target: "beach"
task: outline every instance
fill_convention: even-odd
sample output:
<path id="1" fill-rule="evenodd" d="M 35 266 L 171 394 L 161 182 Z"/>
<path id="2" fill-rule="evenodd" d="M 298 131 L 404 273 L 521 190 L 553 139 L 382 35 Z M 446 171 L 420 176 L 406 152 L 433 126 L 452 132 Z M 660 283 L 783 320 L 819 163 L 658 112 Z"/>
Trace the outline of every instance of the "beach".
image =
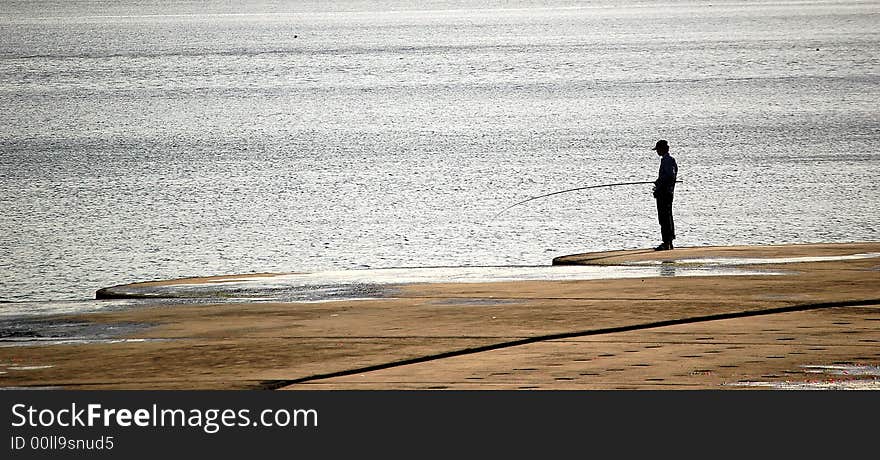
<path id="1" fill-rule="evenodd" d="M 0 140 L 0 386 L 35 388 L 738 388 L 826 378 L 834 382 L 876 371 L 869 329 L 848 329 L 874 320 L 847 317 L 871 309 L 876 281 L 874 242 L 880 241 L 876 112 L 880 95 L 876 4 L 855 1 L 755 2 L 568 1 L 388 1 L 160 3 L 125 0 L 118 2 L 13 2 L 0 17 L 0 104 L 7 113 Z M 660 236 L 650 183 L 658 174 L 657 140 L 666 139 L 679 168 L 675 197 L 676 251 L 648 252 Z"/>
<path id="2" fill-rule="evenodd" d="M 555 258 L 554 264 L 586 264 L 610 267 L 660 264 L 666 271 L 657 276 L 618 279 L 425 283 L 399 284 L 378 297 L 320 302 L 227 301 L 195 299 L 102 312 L 39 319 L 57 325 L 66 324 L 103 331 L 92 340 L 18 341 L 0 347 L 0 387 L 66 389 L 274 389 L 278 390 L 377 389 L 539 389 L 878 389 L 880 372 L 880 243 L 854 243 L 678 248 L 671 251 L 630 250 L 579 254 Z M 682 276 L 673 272 L 690 267 L 712 270 L 724 266 L 748 269 L 747 275 Z M 167 284 L 199 286 L 208 283 L 222 291 L 224 283 L 242 279 L 169 280 Z M 125 286 L 129 293 L 138 291 L 138 284 Z M 271 273 L 250 278 L 272 279 Z M 163 283 L 145 283 L 144 290 Z"/>

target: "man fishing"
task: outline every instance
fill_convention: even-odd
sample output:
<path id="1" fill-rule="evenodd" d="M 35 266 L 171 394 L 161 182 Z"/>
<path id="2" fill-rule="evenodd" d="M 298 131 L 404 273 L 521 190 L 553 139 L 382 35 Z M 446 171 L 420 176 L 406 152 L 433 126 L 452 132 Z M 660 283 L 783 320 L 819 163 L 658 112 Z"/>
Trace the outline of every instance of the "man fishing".
<path id="1" fill-rule="evenodd" d="M 654 248 L 655 251 L 672 250 L 675 237 L 674 224 L 672 210 L 674 191 L 678 169 L 676 161 L 669 153 L 669 148 L 666 140 L 658 140 L 653 148 L 661 158 L 658 178 L 655 180 L 653 194 L 656 200 L 657 205 L 658 217 L 661 229 L 662 244 Z"/>
<path id="2" fill-rule="evenodd" d="M 655 181 L 638 181 L 590 185 L 562 190 L 531 197 L 512 204 L 502 209 L 491 218 L 490 222 L 494 220 L 504 212 L 516 206 L 535 200 L 560 194 L 583 190 L 611 187 L 626 186 L 645 184 L 654 184 L 653 194 L 657 201 L 658 217 L 661 227 L 661 232 L 663 243 L 655 248 L 655 250 L 672 250 L 675 236 L 672 212 L 672 203 L 675 183 L 678 182 L 677 177 L 678 168 L 675 159 L 670 155 L 667 140 L 659 140 L 653 148 L 661 157 L 660 171 L 658 177 Z"/>

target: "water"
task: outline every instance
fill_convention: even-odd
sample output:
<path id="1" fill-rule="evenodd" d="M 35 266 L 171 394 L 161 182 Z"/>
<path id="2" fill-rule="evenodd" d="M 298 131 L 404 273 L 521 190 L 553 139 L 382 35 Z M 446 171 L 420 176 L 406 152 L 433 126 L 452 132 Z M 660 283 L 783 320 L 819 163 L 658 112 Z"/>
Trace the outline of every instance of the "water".
<path id="1" fill-rule="evenodd" d="M 240 273 L 316 271 L 423 266 L 546 266 L 556 256 L 580 252 L 654 246 L 660 238 L 650 186 L 599 189 L 556 196 L 518 206 L 487 223 L 499 209 L 531 196 L 584 185 L 654 179 L 659 161 L 650 148 L 658 138 L 668 139 L 681 169 L 675 207 L 678 246 L 880 240 L 880 192 L 876 186 L 880 132 L 880 2 L 747 2 L 553 1 L 211 2 L 2 2 L 0 14 L 0 306 L 5 312 L 50 310 L 44 303 L 83 302 L 101 287 L 144 280 Z"/>
<path id="2" fill-rule="evenodd" d="M 731 386 L 750 387 L 762 387 L 780 390 L 880 390 L 880 367 L 866 364 L 836 364 L 834 365 L 809 365 L 801 366 L 804 374 L 818 374 L 813 378 L 803 381 L 784 381 L 778 382 L 756 381 L 743 381 L 727 384 Z"/>
<path id="3" fill-rule="evenodd" d="M 876 258 L 880 257 L 880 253 L 872 252 L 874 253 L 864 253 L 836 256 L 789 257 L 763 258 L 749 258 L 745 257 L 733 258 L 701 258 L 685 259 L 630 261 L 623 264 L 632 266 L 645 265 L 667 265 L 672 264 L 685 267 L 692 266 L 708 267 L 717 266 L 729 268 L 740 265 L 788 264 L 793 263 L 820 262 L 854 260 L 858 260 Z"/>
<path id="4" fill-rule="evenodd" d="M 711 276 L 784 275 L 788 272 L 764 270 L 747 270 L 734 267 L 695 267 L 667 265 L 655 267 L 633 266 L 560 266 L 554 267 L 536 266 L 472 267 L 419 267 L 325 271 L 306 273 L 280 274 L 269 276 L 211 279 L 207 281 L 195 280 L 185 283 L 154 285 L 127 285 L 108 288 L 104 297 L 129 300 L 136 299 L 183 299 L 210 302 L 270 301 L 275 302 L 316 302 L 386 297 L 394 295 L 400 285 L 420 283 L 478 283 L 538 280 L 589 280 L 684 276 Z"/>

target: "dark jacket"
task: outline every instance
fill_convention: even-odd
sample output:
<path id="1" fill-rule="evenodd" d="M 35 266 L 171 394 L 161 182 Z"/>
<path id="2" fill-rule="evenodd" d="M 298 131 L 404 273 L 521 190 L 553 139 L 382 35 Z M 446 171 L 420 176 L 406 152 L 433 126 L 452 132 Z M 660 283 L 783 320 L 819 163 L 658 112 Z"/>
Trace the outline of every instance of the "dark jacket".
<path id="1" fill-rule="evenodd" d="M 677 177 L 678 168 L 675 160 L 671 155 L 667 154 L 661 157 L 659 172 L 658 177 L 655 181 L 655 198 L 659 195 L 673 195 L 675 184 Z"/>

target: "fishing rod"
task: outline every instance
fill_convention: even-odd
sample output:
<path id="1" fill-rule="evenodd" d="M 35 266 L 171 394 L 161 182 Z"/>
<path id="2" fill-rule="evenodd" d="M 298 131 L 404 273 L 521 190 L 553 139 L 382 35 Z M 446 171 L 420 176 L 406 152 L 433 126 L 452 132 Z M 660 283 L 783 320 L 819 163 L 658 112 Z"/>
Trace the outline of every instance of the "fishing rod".
<path id="1" fill-rule="evenodd" d="M 506 211 L 516 206 L 541 198 L 547 197 L 564 193 L 588 189 L 621 186 L 647 184 L 655 184 L 655 181 L 639 181 L 635 182 L 628 182 L 605 184 L 580 187 L 558 191 L 529 198 L 513 204 L 503 209 L 493 216 L 489 223 Z M 676 180 L 675 183 L 680 183 L 680 180 Z"/>

